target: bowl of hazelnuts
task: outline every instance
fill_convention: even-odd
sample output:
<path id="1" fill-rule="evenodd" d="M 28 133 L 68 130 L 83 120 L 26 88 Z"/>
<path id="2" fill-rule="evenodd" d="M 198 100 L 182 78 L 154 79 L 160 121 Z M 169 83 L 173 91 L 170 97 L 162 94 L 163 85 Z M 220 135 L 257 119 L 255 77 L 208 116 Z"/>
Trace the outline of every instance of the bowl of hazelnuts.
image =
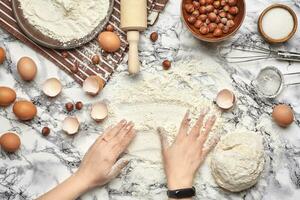
<path id="1" fill-rule="evenodd" d="M 182 0 L 182 17 L 184 22 L 193 35 L 200 40 L 208 42 L 219 42 L 227 39 L 235 34 L 242 24 L 245 17 L 245 0 Z"/>

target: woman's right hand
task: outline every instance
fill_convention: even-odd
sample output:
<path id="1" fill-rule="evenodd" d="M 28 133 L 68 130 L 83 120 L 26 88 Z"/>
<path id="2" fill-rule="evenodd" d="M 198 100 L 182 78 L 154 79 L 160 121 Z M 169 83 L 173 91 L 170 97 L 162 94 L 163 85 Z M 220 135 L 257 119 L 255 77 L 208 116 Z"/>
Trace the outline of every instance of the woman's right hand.
<path id="1" fill-rule="evenodd" d="M 158 131 L 160 135 L 162 146 L 162 150 L 164 167 L 167 178 L 168 189 L 171 190 L 186 188 L 191 188 L 193 184 L 193 180 L 196 172 L 205 159 L 207 155 L 210 151 L 215 145 L 218 141 L 216 138 L 215 142 L 204 147 L 204 145 L 215 122 L 217 116 L 211 116 L 204 124 L 204 119 L 206 115 L 206 112 L 201 113 L 197 121 L 189 132 L 189 112 L 187 112 L 182 121 L 180 129 L 178 134 L 173 144 L 169 146 L 162 129 L 159 128 Z"/>

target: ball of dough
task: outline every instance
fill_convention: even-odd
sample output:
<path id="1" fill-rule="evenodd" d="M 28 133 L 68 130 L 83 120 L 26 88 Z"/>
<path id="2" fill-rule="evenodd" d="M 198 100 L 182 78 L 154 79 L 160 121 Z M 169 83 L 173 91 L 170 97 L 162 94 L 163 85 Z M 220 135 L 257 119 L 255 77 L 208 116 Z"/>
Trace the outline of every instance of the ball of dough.
<path id="1" fill-rule="evenodd" d="M 213 153 L 211 162 L 211 166 L 212 174 L 215 180 L 219 186 L 227 190 L 234 192 L 238 192 L 247 189 L 256 184 L 262 171 L 263 171 L 265 161 L 264 156 L 264 151 L 263 146 L 262 137 L 254 132 L 242 130 L 243 131 L 238 131 L 228 134 L 222 138 L 216 147 Z"/>

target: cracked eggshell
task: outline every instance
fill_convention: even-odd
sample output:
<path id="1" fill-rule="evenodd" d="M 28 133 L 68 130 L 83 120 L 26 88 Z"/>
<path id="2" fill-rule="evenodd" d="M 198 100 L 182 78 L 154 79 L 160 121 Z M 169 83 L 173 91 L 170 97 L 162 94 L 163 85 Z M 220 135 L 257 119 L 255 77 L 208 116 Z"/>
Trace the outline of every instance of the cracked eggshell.
<path id="1" fill-rule="evenodd" d="M 93 75 L 86 78 L 83 83 L 83 90 L 90 95 L 95 96 L 104 88 L 105 82 L 105 81 L 98 76 L 97 75 Z"/>
<path id="2" fill-rule="evenodd" d="M 220 91 L 217 96 L 216 100 L 216 104 L 222 109 L 227 110 L 233 107 L 235 102 L 235 96 L 233 92 L 227 89 L 224 89 Z"/>
<path id="3" fill-rule="evenodd" d="M 93 104 L 91 110 L 91 118 L 95 120 L 96 122 L 100 122 L 104 120 L 108 115 L 108 109 L 106 104 L 102 102 L 98 102 L 98 103 Z"/>
<path id="4" fill-rule="evenodd" d="M 79 129 L 80 123 L 76 117 L 66 117 L 63 122 L 62 127 L 63 131 L 65 131 L 68 135 L 72 135 L 77 133 Z"/>
<path id="5" fill-rule="evenodd" d="M 47 79 L 44 83 L 43 86 L 43 90 L 44 94 L 50 97 L 54 97 L 58 95 L 62 90 L 62 86 L 60 81 L 58 79 L 54 78 L 49 78 L 51 79 Z"/>

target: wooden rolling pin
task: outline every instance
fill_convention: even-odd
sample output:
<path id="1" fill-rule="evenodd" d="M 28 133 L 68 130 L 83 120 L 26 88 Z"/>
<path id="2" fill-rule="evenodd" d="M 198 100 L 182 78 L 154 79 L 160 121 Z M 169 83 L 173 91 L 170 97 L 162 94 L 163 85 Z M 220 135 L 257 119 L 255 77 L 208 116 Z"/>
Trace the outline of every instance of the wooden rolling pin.
<path id="1" fill-rule="evenodd" d="M 140 62 L 138 56 L 138 49 L 139 37 L 140 31 L 144 31 L 147 27 L 147 0 L 121 0 L 121 5 L 120 9 L 121 13 L 121 29 L 125 31 L 127 31 L 127 40 L 129 44 L 128 68 L 129 73 L 131 74 L 135 74 L 139 72 L 140 68 Z"/>

